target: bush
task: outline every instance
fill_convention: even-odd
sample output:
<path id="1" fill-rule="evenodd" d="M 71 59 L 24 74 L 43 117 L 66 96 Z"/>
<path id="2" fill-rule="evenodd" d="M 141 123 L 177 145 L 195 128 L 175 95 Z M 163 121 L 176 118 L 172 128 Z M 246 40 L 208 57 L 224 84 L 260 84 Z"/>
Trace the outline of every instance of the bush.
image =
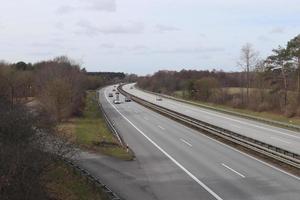
<path id="1" fill-rule="evenodd" d="M 243 103 L 240 97 L 235 97 L 231 100 L 230 105 L 234 108 L 243 108 Z"/>
<path id="2" fill-rule="evenodd" d="M 258 113 L 259 112 L 262 112 L 271 110 L 271 107 L 269 103 L 265 102 L 261 103 L 260 103 L 257 108 Z"/>

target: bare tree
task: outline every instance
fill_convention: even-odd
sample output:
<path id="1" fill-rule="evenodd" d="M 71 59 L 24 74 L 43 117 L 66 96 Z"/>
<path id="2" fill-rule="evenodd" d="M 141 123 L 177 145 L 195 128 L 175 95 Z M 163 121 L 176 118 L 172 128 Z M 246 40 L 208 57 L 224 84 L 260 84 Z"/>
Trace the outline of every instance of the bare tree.
<path id="1" fill-rule="evenodd" d="M 254 69 L 257 64 L 258 60 L 258 52 L 254 50 L 253 46 L 249 43 L 246 43 L 241 49 L 240 59 L 238 63 L 239 66 L 245 71 L 246 75 L 246 89 L 247 87 L 246 96 L 246 101 L 248 104 L 249 100 L 249 89 L 251 86 L 250 75 L 251 73 Z"/>

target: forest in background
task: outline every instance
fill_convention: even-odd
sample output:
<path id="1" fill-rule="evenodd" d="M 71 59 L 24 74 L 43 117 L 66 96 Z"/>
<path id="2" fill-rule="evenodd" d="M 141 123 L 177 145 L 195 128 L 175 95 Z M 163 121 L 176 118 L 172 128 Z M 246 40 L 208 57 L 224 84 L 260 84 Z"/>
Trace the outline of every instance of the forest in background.
<path id="1" fill-rule="evenodd" d="M 202 70 L 189 70 L 173 71 L 163 70 L 147 76 L 139 78 L 137 85 L 141 88 L 155 92 L 178 96 L 187 99 L 213 103 L 228 106 L 235 108 L 243 108 L 261 112 L 265 111 L 283 114 L 288 117 L 300 116 L 300 34 L 289 41 L 284 47 L 280 46 L 272 51 L 271 55 L 264 59 L 260 59 L 258 51 L 255 50 L 251 44 L 246 44 L 242 47 L 240 58 L 237 63 L 241 70 L 240 72 L 228 72 L 213 70 L 214 71 Z"/>

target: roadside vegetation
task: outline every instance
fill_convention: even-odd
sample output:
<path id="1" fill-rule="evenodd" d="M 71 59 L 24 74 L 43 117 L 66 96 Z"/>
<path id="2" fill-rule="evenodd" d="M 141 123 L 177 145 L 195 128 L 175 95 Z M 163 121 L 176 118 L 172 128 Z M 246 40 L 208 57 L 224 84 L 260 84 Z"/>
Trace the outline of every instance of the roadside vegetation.
<path id="1" fill-rule="evenodd" d="M 74 142 L 84 149 L 91 151 L 98 152 L 103 154 L 113 156 L 125 160 L 132 160 L 133 158 L 131 151 L 127 152 L 127 149 L 121 146 L 121 145 L 115 136 L 111 132 L 106 123 L 101 113 L 96 97 L 96 91 L 88 91 L 85 102 L 85 106 L 81 117 L 73 118 L 67 122 L 63 123 L 61 127 L 71 134 L 74 139 Z"/>
<path id="2" fill-rule="evenodd" d="M 240 59 L 238 60 L 237 65 L 241 70 L 241 72 L 206 71 L 189 70 L 173 71 L 159 71 L 151 76 L 140 77 L 138 81 L 138 86 L 143 89 L 175 96 L 189 100 L 203 103 L 248 114 L 299 125 L 300 109 L 300 35 L 299 35 L 287 42 L 285 46 L 274 49 L 271 55 L 263 59 L 259 58 L 259 53 L 255 50 L 251 44 L 245 44 L 241 49 Z"/>
<path id="3" fill-rule="evenodd" d="M 44 175 L 44 179 L 46 184 L 45 186 L 46 190 L 50 195 L 50 199 L 65 200 L 108 200 L 107 195 L 100 189 L 102 188 L 97 188 L 86 180 L 86 178 L 78 174 L 72 169 L 64 163 L 59 163 L 57 166 L 50 170 Z"/>
<path id="4" fill-rule="evenodd" d="M 31 64 L 22 62 L 12 63 L 0 62 L 0 200 L 18 200 L 22 199 L 31 200 L 90 199 L 103 200 L 101 191 L 93 190 L 89 184 L 83 181 L 81 176 L 77 174 L 72 174 L 72 170 L 61 162 L 63 158 L 75 154 L 75 143 L 85 149 L 99 152 L 125 159 L 129 154 L 123 149 L 119 145 L 108 130 L 93 99 L 95 94 L 93 92 L 86 94 L 86 90 L 98 88 L 111 83 L 117 82 L 127 77 L 122 73 L 88 73 L 76 63 L 66 57 L 62 56 L 54 59 Z M 61 124 L 70 122 L 75 131 L 71 134 L 66 130 L 61 128 Z"/>

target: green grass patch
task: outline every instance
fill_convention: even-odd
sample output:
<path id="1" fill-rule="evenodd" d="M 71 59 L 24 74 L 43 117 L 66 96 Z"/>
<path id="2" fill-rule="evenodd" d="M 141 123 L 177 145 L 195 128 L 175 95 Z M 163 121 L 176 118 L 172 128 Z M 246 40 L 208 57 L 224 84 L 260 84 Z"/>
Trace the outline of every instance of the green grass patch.
<path id="1" fill-rule="evenodd" d="M 46 187 L 47 191 L 52 199 L 63 200 L 106 200 L 108 199 L 105 193 L 99 188 L 92 185 L 91 183 L 87 182 L 86 178 L 81 176 L 78 171 L 76 172 L 64 163 L 60 163 L 53 168 L 46 174 L 44 178 L 46 183 Z"/>
<path id="2" fill-rule="evenodd" d="M 289 118 L 281 114 L 274 113 L 270 112 L 258 112 L 247 109 L 245 109 L 233 108 L 229 106 L 211 103 L 193 100 L 192 100 L 188 98 L 187 97 L 183 98 L 183 92 L 181 91 L 177 91 L 173 94 L 176 98 L 180 98 L 188 101 L 202 105 L 207 106 L 213 107 L 215 109 L 220 109 L 239 113 L 252 116 L 276 121 L 290 124 L 300 126 L 300 118 L 298 117 Z"/>
<path id="3" fill-rule="evenodd" d="M 96 92 L 88 92 L 87 94 L 85 108 L 82 117 L 73 119 L 63 125 L 64 128 L 69 130 L 70 134 L 72 134 L 75 143 L 76 143 L 82 148 L 93 151 L 116 157 L 121 159 L 128 160 L 132 160 L 133 156 L 131 152 L 127 152 L 126 149 L 121 146 L 115 136 L 111 132 L 106 123 L 103 117 L 98 104 L 96 100 Z"/>

